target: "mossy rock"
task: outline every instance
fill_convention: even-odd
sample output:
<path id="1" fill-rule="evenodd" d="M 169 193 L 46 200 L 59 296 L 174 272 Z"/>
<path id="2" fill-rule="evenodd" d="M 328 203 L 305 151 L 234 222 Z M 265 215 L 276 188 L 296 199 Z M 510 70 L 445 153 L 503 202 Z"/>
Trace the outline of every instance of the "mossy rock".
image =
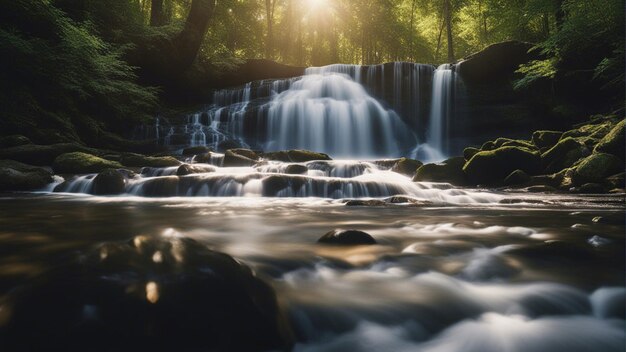
<path id="1" fill-rule="evenodd" d="M 472 147 L 468 147 L 463 150 L 463 155 L 465 160 L 467 160 L 471 159 L 474 155 L 480 151 L 480 149 Z"/>
<path id="2" fill-rule="evenodd" d="M 184 164 L 178 167 L 176 174 L 178 176 L 184 176 L 192 174 L 207 173 L 214 172 L 216 171 L 215 167 L 209 166 L 192 165 L 188 164 Z"/>
<path id="3" fill-rule="evenodd" d="M 42 145 L 28 144 L 2 149 L 0 149 L 0 159 L 10 159 L 32 165 L 48 166 L 52 165 L 53 161 L 61 154 L 73 152 L 80 152 L 94 154 L 99 154 L 99 151 L 94 149 L 85 147 L 74 143 L 60 143 L 62 144 Z"/>
<path id="4" fill-rule="evenodd" d="M 464 157 L 454 157 L 437 164 L 433 163 L 425 164 L 419 168 L 417 170 L 413 179 L 414 182 L 443 182 L 461 186 L 467 184 L 466 176 L 463 170 L 463 165 L 466 163 Z"/>
<path id="5" fill-rule="evenodd" d="M 608 187 L 612 189 L 615 188 L 625 188 L 626 186 L 626 173 L 624 172 L 620 172 L 622 173 L 616 174 L 611 176 L 606 179 L 606 183 L 611 187 Z"/>
<path id="6" fill-rule="evenodd" d="M 257 161 L 257 154 L 249 150 L 243 149 L 232 149 L 226 151 L 223 162 L 223 167 L 240 167 L 253 166 Z"/>
<path id="7" fill-rule="evenodd" d="M 539 131 L 535 131 L 532 136 L 532 142 L 537 148 L 542 149 L 548 149 L 553 147 L 560 139 L 564 132 L 557 131 L 541 130 Z"/>
<path id="8" fill-rule="evenodd" d="M 492 141 L 487 141 L 481 146 L 480 150 L 483 151 L 487 151 L 492 150 L 496 148 L 495 143 Z"/>
<path id="9" fill-rule="evenodd" d="M 538 150 L 538 148 L 532 143 L 528 141 L 522 140 L 511 140 L 503 143 L 501 146 L 521 147 L 523 147 L 532 150 Z"/>
<path id="10" fill-rule="evenodd" d="M 546 173 L 553 173 L 573 166 L 576 162 L 590 153 L 589 149 L 582 143 L 571 137 L 563 138 L 553 147 L 541 155 L 542 164 Z"/>
<path id="11" fill-rule="evenodd" d="M 597 124 L 592 123 L 583 125 L 575 129 L 564 132 L 561 138 L 562 139 L 569 137 L 589 137 L 597 139 L 602 139 L 605 135 L 609 133 L 613 127 L 613 124 L 609 121 L 605 121 Z"/>
<path id="12" fill-rule="evenodd" d="M 599 142 L 595 147 L 594 151 L 600 153 L 607 153 L 612 154 L 622 159 L 622 160 L 626 160 L 625 144 L 626 124 L 626 120 L 622 120 L 601 140 Z"/>
<path id="13" fill-rule="evenodd" d="M 410 177 L 414 176 L 418 168 L 424 164 L 417 160 L 402 157 L 391 169 L 391 171 Z"/>
<path id="14" fill-rule="evenodd" d="M 201 154 L 206 154 L 206 153 L 211 151 L 209 147 L 203 146 L 196 146 L 194 147 L 190 147 L 183 149 L 182 154 L 184 156 L 189 156 Z"/>
<path id="15" fill-rule="evenodd" d="M 305 176 L 308 172 L 308 168 L 306 166 L 298 164 L 290 164 L 292 165 L 288 165 L 285 169 L 285 173 L 288 174 L 305 174 Z"/>
<path id="16" fill-rule="evenodd" d="M 624 171 L 624 162 L 614 155 L 605 153 L 594 153 L 586 158 L 576 167 L 572 177 L 574 184 L 579 185 L 587 183 L 600 183 L 605 181 L 608 177 Z"/>
<path id="17" fill-rule="evenodd" d="M 535 175 L 539 173 L 541 169 L 541 158 L 539 153 L 522 147 L 514 147 L 506 146 L 490 151 L 482 151 L 473 156 L 464 166 L 463 170 L 472 184 L 492 184 L 502 182 L 509 174 L 518 169 L 523 171 L 530 175 Z"/>
<path id="18" fill-rule="evenodd" d="M 56 173 L 67 174 L 76 174 L 97 173 L 110 168 L 121 168 L 122 166 L 119 162 L 111 161 L 90 154 L 79 152 L 73 152 L 71 153 L 66 153 L 59 156 L 54 160 L 52 167 Z"/>
<path id="19" fill-rule="evenodd" d="M 94 179 L 92 185 L 92 193 L 96 195 L 112 195 L 124 193 L 126 184 L 126 178 L 124 174 L 116 169 L 106 169 L 99 173 Z"/>
<path id="20" fill-rule="evenodd" d="M 178 166 L 183 164 L 175 158 L 171 156 L 164 156 L 156 157 L 146 156 L 139 154 L 131 153 L 127 153 L 122 155 L 120 161 L 124 166 L 129 167 L 167 167 Z"/>
<path id="21" fill-rule="evenodd" d="M 0 160 L 0 191 L 27 191 L 41 189 L 53 181 L 53 174 L 49 171 L 43 168 L 25 164 L 11 160 Z"/>
<path id="22" fill-rule="evenodd" d="M 217 145 L 217 147 L 218 151 L 225 152 L 226 150 L 233 149 L 241 148 L 242 146 L 240 142 L 233 140 L 226 140 L 221 142 Z"/>
<path id="23" fill-rule="evenodd" d="M 531 177 L 525 172 L 519 169 L 514 171 L 506 177 L 504 181 L 504 185 L 510 186 L 521 185 L 529 183 L 531 181 Z"/>
<path id="24" fill-rule="evenodd" d="M 291 162 L 304 162 L 318 160 L 332 160 L 327 154 L 321 153 L 305 150 L 288 150 L 287 153 Z"/>
<path id="25" fill-rule="evenodd" d="M 607 191 L 606 187 L 602 184 L 598 183 L 587 183 L 580 186 L 577 190 L 576 188 L 577 193 L 588 194 L 603 194 L 607 192 Z"/>
<path id="26" fill-rule="evenodd" d="M 32 144 L 31 140 L 28 138 L 22 135 L 10 135 L 8 136 L 0 137 L 0 148 L 5 148 L 19 146 L 28 144 Z"/>
<path id="27" fill-rule="evenodd" d="M 286 162 L 291 162 L 291 161 L 287 152 L 288 151 L 278 151 L 276 152 L 267 152 L 262 154 L 262 157 L 267 160 L 279 161 Z"/>

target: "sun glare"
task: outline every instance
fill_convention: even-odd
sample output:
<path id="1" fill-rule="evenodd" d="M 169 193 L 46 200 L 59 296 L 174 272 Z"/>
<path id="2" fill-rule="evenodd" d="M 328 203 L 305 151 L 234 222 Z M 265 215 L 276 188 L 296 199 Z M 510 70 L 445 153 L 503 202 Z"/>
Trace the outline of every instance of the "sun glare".
<path id="1" fill-rule="evenodd" d="M 325 11 L 330 5 L 330 0 L 305 0 L 305 1 L 310 13 L 319 13 Z"/>

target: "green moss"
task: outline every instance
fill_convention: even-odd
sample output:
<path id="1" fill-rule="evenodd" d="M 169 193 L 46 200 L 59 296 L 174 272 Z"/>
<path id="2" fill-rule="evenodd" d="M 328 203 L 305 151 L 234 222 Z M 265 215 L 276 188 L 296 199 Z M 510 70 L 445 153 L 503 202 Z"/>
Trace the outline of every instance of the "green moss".
<path id="1" fill-rule="evenodd" d="M 580 185 L 587 183 L 592 183 L 603 182 L 608 177 L 624 171 L 624 164 L 622 160 L 611 154 L 601 153 L 594 153 L 583 160 L 576 168 L 572 177 L 575 184 Z"/>
<path id="2" fill-rule="evenodd" d="M 589 154 L 589 149 L 582 143 L 571 137 L 562 139 L 553 147 L 541 155 L 542 164 L 546 173 L 554 173 L 573 166 L 577 161 Z"/>
<path id="3" fill-rule="evenodd" d="M 501 182 L 512 172 L 518 169 L 532 175 L 539 173 L 541 169 L 541 159 L 539 153 L 523 147 L 512 147 L 506 146 L 490 151 L 482 151 L 473 156 L 464 166 L 463 170 L 467 176 L 469 181 L 474 184 L 492 184 Z"/>
<path id="4" fill-rule="evenodd" d="M 553 147 L 560 139 L 564 132 L 556 131 L 551 131 L 541 130 L 539 131 L 535 131 L 532 136 L 532 141 L 535 146 L 540 149 L 548 149 Z"/>
<path id="5" fill-rule="evenodd" d="M 412 159 L 408 158 L 401 158 L 390 170 L 410 177 L 414 176 L 418 168 L 424 164 L 417 160 Z"/>
<path id="6" fill-rule="evenodd" d="M 594 151 L 600 153 L 608 153 L 617 156 L 623 160 L 626 160 L 625 146 L 626 124 L 626 120 L 622 120 L 614 126 L 612 130 L 596 145 Z"/>
<path id="7" fill-rule="evenodd" d="M 519 185 L 525 184 L 531 181 L 531 179 L 529 175 L 525 172 L 521 170 L 517 169 L 507 176 L 504 181 L 504 184 L 508 186 Z"/>
<path id="8" fill-rule="evenodd" d="M 480 149 L 472 147 L 468 147 L 463 150 L 463 155 L 465 159 L 466 160 L 472 159 L 470 158 L 480 151 Z"/>
<path id="9" fill-rule="evenodd" d="M 25 191 L 38 189 L 42 188 L 53 181 L 51 172 L 43 168 L 33 166 L 10 160 L 0 160 L 0 191 Z"/>
<path id="10" fill-rule="evenodd" d="M 47 166 L 51 165 L 58 156 L 65 153 L 76 152 L 81 152 L 97 154 L 97 150 L 79 145 L 70 143 L 59 143 L 61 144 L 45 145 L 41 145 L 29 144 L 2 149 L 0 149 L 0 159 L 11 159 L 29 164 Z"/>
<path id="11" fill-rule="evenodd" d="M 467 182 L 465 174 L 462 169 L 465 162 L 464 157 L 455 157 L 438 164 L 431 163 L 429 164 L 425 164 L 419 168 L 417 170 L 413 179 L 414 182 L 445 182 L 461 186 L 466 184 Z"/>
<path id="12" fill-rule="evenodd" d="M 120 160 L 121 164 L 128 167 L 163 167 L 178 166 L 183 164 L 175 158 L 170 156 L 154 157 L 146 156 L 138 154 L 131 153 L 123 154 Z"/>
<path id="13" fill-rule="evenodd" d="M 290 150 L 286 152 L 288 153 L 289 159 L 293 162 L 304 162 L 316 160 L 332 160 L 327 154 L 321 153 L 305 150 Z"/>
<path id="14" fill-rule="evenodd" d="M 90 154 L 79 152 L 74 152 L 70 153 L 66 153 L 59 156 L 53 161 L 53 168 L 56 173 L 80 174 L 91 173 L 97 173 L 110 168 L 122 168 L 121 164 L 117 162 L 107 160 Z"/>

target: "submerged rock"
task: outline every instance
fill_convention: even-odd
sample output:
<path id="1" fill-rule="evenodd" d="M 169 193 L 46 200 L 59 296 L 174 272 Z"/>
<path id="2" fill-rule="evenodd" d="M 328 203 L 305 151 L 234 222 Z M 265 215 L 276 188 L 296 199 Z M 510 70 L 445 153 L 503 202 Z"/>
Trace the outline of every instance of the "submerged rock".
<path id="1" fill-rule="evenodd" d="M 437 164 L 432 163 L 430 164 L 425 164 L 419 168 L 417 170 L 413 179 L 414 182 L 445 182 L 460 186 L 467 184 L 466 176 L 463 170 L 463 165 L 466 163 L 464 157 L 454 157 Z"/>
<path id="2" fill-rule="evenodd" d="M 33 166 L 10 160 L 0 160 L 0 191 L 28 191 L 42 188 L 53 181 L 52 172 L 40 167 Z"/>
<path id="3" fill-rule="evenodd" d="M 120 163 L 104 159 L 90 154 L 79 152 L 73 152 L 71 153 L 66 153 L 59 156 L 55 159 L 52 165 L 53 168 L 56 173 L 78 174 L 97 173 L 107 169 L 114 169 L 123 167 Z"/>
<path id="4" fill-rule="evenodd" d="M 424 164 L 417 160 L 412 159 L 408 158 L 402 158 L 396 162 L 391 169 L 391 171 L 410 177 L 413 177 L 418 169 Z"/>
<path id="5" fill-rule="evenodd" d="M 463 170 L 467 176 L 469 181 L 474 184 L 491 184 L 501 182 L 512 172 L 518 169 L 535 176 L 541 169 L 541 160 L 539 153 L 526 148 L 505 146 L 489 151 L 481 151 L 475 155 L 464 165 Z"/>
<path id="6" fill-rule="evenodd" d="M 154 157 L 141 155 L 141 154 L 128 153 L 121 156 L 120 162 L 125 166 L 130 167 L 165 167 L 178 166 L 182 163 L 175 158 L 171 156 L 166 156 Z"/>
<path id="7" fill-rule="evenodd" d="M 199 351 L 248 351 L 289 349 L 292 344 L 287 324 L 279 311 L 276 296 L 272 288 L 256 277 L 252 271 L 229 256 L 209 249 L 205 246 L 190 239 L 177 237 L 154 238 L 145 236 L 139 236 L 126 243 L 107 243 L 62 264 L 14 291 L 3 306 L 10 310 L 10 318 L 0 329 L 0 339 L 7 350 L 21 350 L 160 351 L 181 349 Z"/>
<path id="8" fill-rule="evenodd" d="M 574 184 L 594 183 L 603 182 L 608 177 L 624 170 L 624 162 L 612 154 L 600 153 L 595 153 L 586 158 L 576 167 L 572 177 Z"/>
<path id="9" fill-rule="evenodd" d="M 317 242 L 322 244 L 345 245 L 372 245 L 377 243 L 375 239 L 370 235 L 362 231 L 356 230 L 346 230 L 336 229 L 331 231 L 330 231 L 320 238 Z"/>
<path id="10" fill-rule="evenodd" d="M 106 169 L 98 174 L 94 179 L 92 185 L 92 193 L 96 195 L 109 195 L 120 194 L 124 192 L 126 183 L 126 179 L 125 175 L 121 172 L 115 169 Z"/>

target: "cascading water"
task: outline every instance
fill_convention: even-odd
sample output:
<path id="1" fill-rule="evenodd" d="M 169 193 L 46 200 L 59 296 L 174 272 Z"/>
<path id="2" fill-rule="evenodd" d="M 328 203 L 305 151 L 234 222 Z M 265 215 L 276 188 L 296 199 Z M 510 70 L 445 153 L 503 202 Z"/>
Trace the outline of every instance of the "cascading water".
<path id="1" fill-rule="evenodd" d="M 434 74 L 429 130 L 428 135 L 428 142 L 432 147 L 445 153 L 448 149 L 447 143 L 449 131 L 450 116 L 452 113 L 452 105 L 454 102 L 454 73 L 450 64 L 445 64 L 438 67 Z"/>

